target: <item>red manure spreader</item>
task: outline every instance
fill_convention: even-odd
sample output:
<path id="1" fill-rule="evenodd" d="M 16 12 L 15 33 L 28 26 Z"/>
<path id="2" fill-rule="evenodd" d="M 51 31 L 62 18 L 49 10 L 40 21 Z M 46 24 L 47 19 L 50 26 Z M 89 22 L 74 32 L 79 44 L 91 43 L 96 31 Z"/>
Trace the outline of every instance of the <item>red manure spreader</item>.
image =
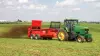
<path id="1" fill-rule="evenodd" d="M 28 31 L 28 37 L 31 39 L 48 39 L 57 38 L 57 35 L 60 28 L 61 23 L 59 22 L 55 22 L 51 21 L 50 26 L 49 28 L 41 28 L 42 26 L 42 21 L 40 20 L 32 20 L 32 24 L 33 25 L 29 26 Z"/>

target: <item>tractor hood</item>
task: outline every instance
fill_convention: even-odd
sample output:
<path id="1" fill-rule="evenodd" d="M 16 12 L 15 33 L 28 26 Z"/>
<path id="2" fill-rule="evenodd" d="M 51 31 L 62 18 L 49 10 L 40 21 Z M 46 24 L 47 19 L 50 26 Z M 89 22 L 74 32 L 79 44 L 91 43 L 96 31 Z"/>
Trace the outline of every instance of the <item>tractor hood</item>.
<path id="1" fill-rule="evenodd" d="M 80 26 L 75 26 L 75 28 L 82 29 L 88 29 L 88 27 Z"/>
<path id="2" fill-rule="evenodd" d="M 79 25 L 75 25 L 74 30 L 74 31 L 78 32 L 85 29 L 90 29 L 87 27 L 81 26 Z"/>
<path id="3" fill-rule="evenodd" d="M 82 29 L 88 29 L 90 28 L 83 26 L 79 26 L 81 25 L 77 24 L 76 23 L 75 28 Z"/>

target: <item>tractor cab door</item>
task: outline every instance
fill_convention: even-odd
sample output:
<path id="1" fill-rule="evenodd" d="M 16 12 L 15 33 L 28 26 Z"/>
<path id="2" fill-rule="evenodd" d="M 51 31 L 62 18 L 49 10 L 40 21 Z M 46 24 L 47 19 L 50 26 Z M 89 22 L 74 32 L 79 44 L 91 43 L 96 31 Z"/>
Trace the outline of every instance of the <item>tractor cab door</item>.
<path id="1" fill-rule="evenodd" d="M 72 28 L 72 23 L 70 21 L 66 21 L 68 22 L 65 22 L 65 25 L 68 29 L 70 33 L 73 29 L 72 29 L 73 27 Z"/>
<path id="2" fill-rule="evenodd" d="M 74 40 L 75 39 L 75 35 L 73 29 L 74 31 L 74 26 L 79 23 L 78 22 L 77 20 L 64 20 L 64 24 L 66 28 L 67 26 L 68 30 L 69 40 Z"/>
<path id="3" fill-rule="evenodd" d="M 59 29 L 61 25 L 61 22 L 59 22 L 51 21 L 50 25 L 50 29 L 51 28 Z"/>

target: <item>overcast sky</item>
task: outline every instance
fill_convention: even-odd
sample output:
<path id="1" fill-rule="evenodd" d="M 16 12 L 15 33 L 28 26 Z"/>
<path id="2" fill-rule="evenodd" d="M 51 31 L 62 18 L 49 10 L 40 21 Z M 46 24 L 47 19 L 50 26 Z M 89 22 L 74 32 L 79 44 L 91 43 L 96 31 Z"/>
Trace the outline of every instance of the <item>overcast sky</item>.
<path id="1" fill-rule="evenodd" d="M 24 20 L 28 20 L 37 19 L 45 21 L 52 21 L 54 20 L 59 21 L 63 21 L 65 17 L 66 18 L 75 18 L 80 20 L 95 21 L 100 21 L 100 0 L 0 0 L 0 20 L 15 20 L 19 19 Z"/>

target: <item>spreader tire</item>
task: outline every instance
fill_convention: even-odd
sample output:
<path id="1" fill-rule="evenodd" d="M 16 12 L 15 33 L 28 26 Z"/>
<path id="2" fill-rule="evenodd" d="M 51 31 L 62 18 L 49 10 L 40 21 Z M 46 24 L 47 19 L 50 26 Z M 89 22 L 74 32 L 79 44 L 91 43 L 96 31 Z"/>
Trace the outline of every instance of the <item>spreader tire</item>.
<path id="1" fill-rule="evenodd" d="M 61 29 L 61 31 L 60 29 L 57 35 L 59 41 L 67 41 L 69 36 L 68 33 Z"/>
<path id="2" fill-rule="evenodd" d="M 36 34 L 35 38 L 36 40 L 40 39 L 40 35 L 38 34 Z"/>
<path id="3" fill-rule="evenodd" d="M 30 35 L 30 39 L 34 40 L 33 39 L 36 37 L 34 36 L 36 35 L 32 34 Z"/>
<path id="4" fill-rule="evenodd" d="M 87 43 L 88 42 L 92 42 L 92 38 L 86 38 Z"/>
<path id="5" fill-rule="evenodd" d="M 48 40 L 52 40 L 52 37 L 48 37 Z"/>
<path id="6" fill-rule="evenodd" d="M 47 40 L 47 38 L 45 37 L 43 37 L 43 40 Z"/>
<path id="7" fill-rule="evenodd" d="M 82 43 L 85 41 L 84 37 L 79 35 L 77 38 L 77 42 Z"/>

